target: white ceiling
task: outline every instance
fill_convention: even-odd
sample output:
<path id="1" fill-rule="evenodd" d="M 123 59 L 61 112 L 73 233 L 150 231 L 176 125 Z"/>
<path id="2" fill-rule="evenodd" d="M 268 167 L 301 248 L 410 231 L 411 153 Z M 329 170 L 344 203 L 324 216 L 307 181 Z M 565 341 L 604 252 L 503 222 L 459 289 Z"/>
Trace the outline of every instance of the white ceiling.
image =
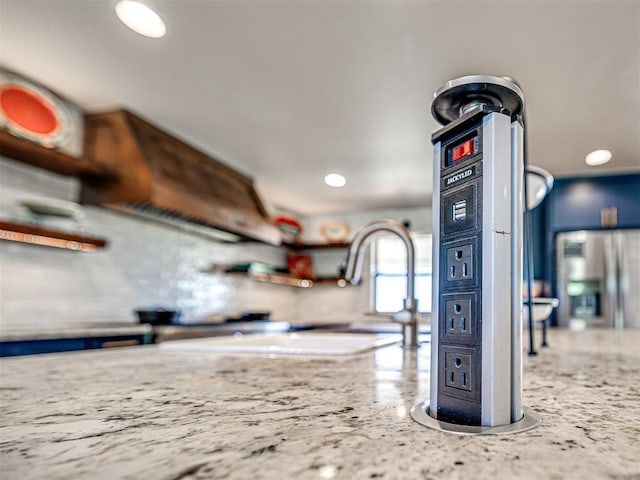
<path id="1" fill-rule="evenodd" d="M 526 93 L 530 162 L 560 176 L 640 169 L 640 2 L 636 1 L 263 1 L 147 0 L 168 23 L 168 36 L 159 40 L 143 38 L 124 27 L 114 14 L 112 0 L 0 0 L 0 64 L 40 81 L 92 112 L 124 106 L 254 177 L 265 203 L 305 214 L 431 204 L 431 133 L 439 127 L 430 114 L 431 93 L 447 80 L 466 74 L 506 75 L 516 79 Z M 610 164 L 595 169 L 584 164 L 584 154 L 598 148 L 610 149 L 614 156 Z M 348 185 L 340 190 L 323 185 L 323 176 L 330 171 L 345 174 Z"/>

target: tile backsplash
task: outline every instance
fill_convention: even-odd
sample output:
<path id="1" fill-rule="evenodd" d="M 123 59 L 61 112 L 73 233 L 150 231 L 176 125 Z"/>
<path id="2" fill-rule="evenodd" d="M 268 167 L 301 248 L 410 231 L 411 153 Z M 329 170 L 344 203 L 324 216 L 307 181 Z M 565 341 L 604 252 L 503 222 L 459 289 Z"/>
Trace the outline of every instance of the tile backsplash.
<path id="1" fill-rule="evenodd" d="M 213 264 L 230 265 L 239 262 L 258 261 L 278 265 L 286 265 L 285 249 L 255 243 L 243 244 L 226 244 L 218 243 L 153 222 L 98 207 L 84 208 L 86 216 L 80 223 L 58 218 L 52 227 L 69 229 L 108 239 L 108 247 L 91 253 L 76 252 L 4 241 L 0 242 L 0 327 L 14 328 L 94 323 L 137 322 L 133 310 L 138 307 L 158 306 L 177 307 L 183 310 L 183 320 L 193 322 L 209 317 L 233 315 L 246 310 L 270 310 L 274 319 L 287 320 L 296 318 L 298 307 L 294 289 L 257 283 L 244 277 L 210 270 Z M 72 201 L 78 198 L 79 184 L 76 179 L 61 176 L 5 159 L 0 159 L 0 213 L 5 218 L 26 218 L 19 205 L 20 200 L 45 197 Z"/>
<path id="2" fill-rule="evenodd" d="M 361 286 L 343 288 L 319 284 L 308 290 L 256 282 L 242 275 L 226 274 L 211 266 L 256 261 L 279 266 L 286 265 L 287 248 L 252 243 L 230 244 L 219 243 L 157 223 L 99 207 L 86 206 L 83 220 L 53 219 L 43 225 L 107 238 L 108 248 L 86 253 L 0 241 L 0 329 L 52 327 L 77 324 L 137 323 L 133 310 L 138 307 L 160 306 L 181 308 L 184 322 L 196 322 L 239 314 L 244 311 L 271 311 L 271 319 L 303 323 L 350 321 L 369 309 L 369 281 L 365 278 Z M 52 198 L 73 201 L 77 200 L 80 186 L 76 179 L 55 174 L 0 157 L 0 218 L 27 221 L 27 213 L 20 205 L 21 199 Z M 345 251 L 314 252 L 314 260 L 319 273 L 335 273 Z M 352 216 L 348 219 L 354 226 L 365 223 L 374 214 L 366 213 L 364 217 Z M 304 223 L 312 225 L 323 220 L 305 218 Z M 382 212 L 376 218 L 391 217 Z M 418 217 L 428 215 L 420 209 Z"/>

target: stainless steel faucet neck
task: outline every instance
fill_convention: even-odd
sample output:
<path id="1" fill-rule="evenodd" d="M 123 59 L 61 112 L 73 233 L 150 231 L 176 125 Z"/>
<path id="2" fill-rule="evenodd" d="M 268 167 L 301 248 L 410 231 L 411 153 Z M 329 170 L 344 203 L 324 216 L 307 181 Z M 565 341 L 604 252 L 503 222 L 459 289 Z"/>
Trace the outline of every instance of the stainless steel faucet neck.
<path id="1" fill-rule="evenodd" d="M 355 286 L 361 281 L 364 253 L 373 235 L 382 232 L 392 233 L 401 239 L 406 249 L 407 277 L 406 297 L 404 301 L 404 308 L 394 320 L 402 324 L 403 334 L 403 346 L 413 348 L 418 346 L 417 337 L 418 333 L 417 318 L 417 303 L 415 297 L 415 244 L 408 229 L 399 222 L 392 220 L 378 220 L 365 225 L 356 233 L 348 251 L 345 274 L 345 279 Z"/>

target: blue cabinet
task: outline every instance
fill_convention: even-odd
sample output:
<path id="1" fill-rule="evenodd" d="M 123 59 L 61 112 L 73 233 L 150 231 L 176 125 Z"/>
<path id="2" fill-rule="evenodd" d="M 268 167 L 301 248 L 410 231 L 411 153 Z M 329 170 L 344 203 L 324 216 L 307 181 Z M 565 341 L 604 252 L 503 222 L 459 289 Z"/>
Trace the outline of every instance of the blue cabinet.
<path id="1" fill-rule="evenodd" d="M 7 341 L 0 342 L 0 357 L 4 357 L 48 353 L 117 347 L 132 346 L 153 343 L 150 335 L 140 334 L 142 335 L 125 335 L 97 337 L 62 338 Z"/>
<path id="2" fill-rule="evenodd" d="M 636 228 L 640 227 L 640 175 L 619 176 L 615 178 L 615 182 L 606 191 L 606 202 L 610 209 L 614 207 L 612 227 L 623 228 Z"/>
<path id="3" fill-rule="evenodd" d="M 549 221 L 550 227 L 553 232 L 587 229 L 620 228 L 640 228 L 640 174 L 614 175 L 603 177 L 562 178 L 556 180 L 549 199 Z"/>

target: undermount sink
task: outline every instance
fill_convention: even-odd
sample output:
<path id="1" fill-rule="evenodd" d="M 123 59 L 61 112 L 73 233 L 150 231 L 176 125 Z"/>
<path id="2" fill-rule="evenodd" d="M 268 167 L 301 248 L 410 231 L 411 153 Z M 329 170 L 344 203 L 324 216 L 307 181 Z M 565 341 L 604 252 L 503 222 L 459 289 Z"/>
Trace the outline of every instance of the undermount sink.
<path id="1" fill-rule="evenodd" d="M 395 343 L 401 342 L 401 335 L 389 335 L 342 333 L 310 332 L 240 335 L 163 342 L 159 345 L 160 349 L 222 353 L 274 354 L 291 355 L 310 355 L 335 356 L 352 355 Z"/>
<path id="2" fill-rule="evenodd" d="M 537 297 L 533 299 L 533 318 L 535 322 L 540 322 L 546 320 L 552 313 L 553 309 L 557 307 L 559 302 L 557 298 L 551 298 Z M 523 318 L 526 323 L 528 320 L 528 310 L 526 302 L 523 305 Z"/>

